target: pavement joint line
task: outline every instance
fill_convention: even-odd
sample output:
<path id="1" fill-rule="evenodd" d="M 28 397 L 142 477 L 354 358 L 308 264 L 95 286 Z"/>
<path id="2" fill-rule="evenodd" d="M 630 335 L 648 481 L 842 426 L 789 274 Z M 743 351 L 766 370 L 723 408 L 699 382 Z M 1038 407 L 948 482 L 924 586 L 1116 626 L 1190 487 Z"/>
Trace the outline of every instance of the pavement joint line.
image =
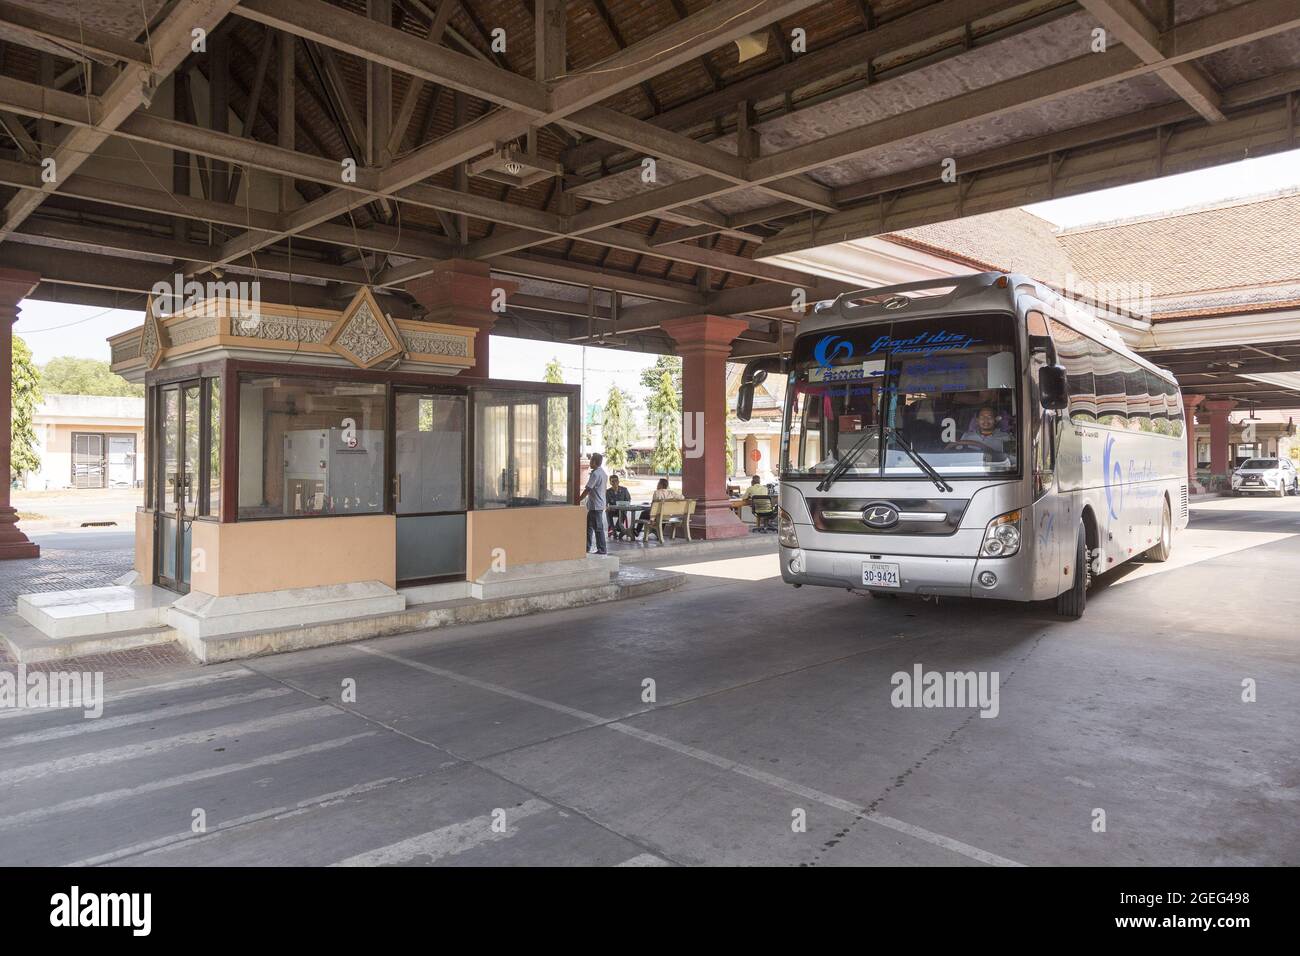
<path id="1" fill-rule="evenodd" d="M 139 758 L 154 756 L 189 745 L 280 729 L 318 717 L 332 715 L 336 712 L 326 707 L 311 707 L 258 718 L 245 720 L 125 745 L 116 748 L 91 750 L 59 758 L 6 768 L 0 772 L 0 785 L 11 786 L 31 779 L 63 773 L 81 771 Z"/>
<path id="2" fill-rule="evenodd" d="M 765 784 L 784 791 L 860 817 L 866 820 L 989 865 L 1022 866 L 1017 862 L 963 842 L 879 813 L 868 808 L 738 762 L 623 723 L 623 718 L 605 719 L 586 712 L 489 682 L 470 677 L 363 645 L 348 645 L 359 651 L 367 653 L 488 691 L 530 703 L 583 720 L 592 726 L 604 727 Z"/>
<path id="3" fill-rule="evenodd" d="M 469 765 L 513 787 L 523 790 L 538 799 L 548 799 L 522 782 L 513 780 L 493 767 L 487 766 L 482 761 L 499 755 L 494 753 L 477 759 L 458 753 L 450 748 L 399 729 L 333 700 L 326 700 L 328 704 L 336 709 L 419 744 L 446 754 L 453 758 L 453 762 L 444 764 L 431 772 L 437 773 L 458 765 Z M 618 830 L 596 819 L 580 809 L 550 798 L 549 802 L 558 808 L 570 812 L 597 827 L 647 852 L 653 851 L 668 859 L 672 858 L 659 848 L 646 845 L 642 840 Z M 253 671 L 266 678 L 278 682 L 316 701 L 321 701 L 320 697 L 286 679 L 258 671 Z M 368 650 L 362 644 L 345 645 L 351 649 L 361 651 Z M 381 657 L 390 656 L 383 652 L 375 651 Z M 413 663 L 399 658 L 398 663 Z M 504 753 L 518 748 L 508 748 Z"/>
<path id="4" fill-rule="evenodd" d="M 48 804 L 28 810 L 0 817 L 0 830 L 77 810 L 92 808 L 102 804 L 227 775 L 274 764 L 344 746 L 361 739 L 376 736 L 376 731 L 367 731 L 254 758 L 246 761 L 218 766 L 149 782 L 135 786 L 97 793 L 55 804 Z"/>

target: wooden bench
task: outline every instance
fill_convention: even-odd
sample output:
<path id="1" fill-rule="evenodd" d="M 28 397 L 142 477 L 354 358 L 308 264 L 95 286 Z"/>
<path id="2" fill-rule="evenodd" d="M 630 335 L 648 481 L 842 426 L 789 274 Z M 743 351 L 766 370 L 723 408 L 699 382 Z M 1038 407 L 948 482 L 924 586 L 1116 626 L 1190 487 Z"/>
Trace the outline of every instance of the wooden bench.
<path id="1" fill-rule="evenodd" d="M 638 519 L 634 527 L 633 538 L 642 533 L 647 541 L 650 531 L 654 530 L 662 544 L 666 542 L 665 526 L 671 527 L 675 538 L 678 527 L 685 527 L 687 541 L 691 541 L 690 518 L 695 510 L 696 503 L 693 499 L 685 500 L 666 499 L 652 503 L 648 518 Z"/>

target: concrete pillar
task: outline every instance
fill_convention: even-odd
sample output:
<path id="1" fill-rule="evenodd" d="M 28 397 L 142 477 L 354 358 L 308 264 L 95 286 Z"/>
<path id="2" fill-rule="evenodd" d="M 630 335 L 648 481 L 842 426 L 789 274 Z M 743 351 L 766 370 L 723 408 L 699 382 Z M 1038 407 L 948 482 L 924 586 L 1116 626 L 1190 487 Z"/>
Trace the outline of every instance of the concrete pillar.
<path id="1" fill-rule="evenodd" d="M 492 277 L 487 263 L 470 260 L 452 259 L 441 262 L 431 274 L 408 281 L 404 287 L 428 312 L 426 321 L 472 327 L 476 330 L 474 345 L 475 364 L 466 374 L 485 378 L 489 377 L 489 334 L 501 312 L 494 309 L 494 290 L 501 289 L 504 295 L 495 295 L 499 308 L 509 306 L 509 298 L 519 288 L 516 283 Z"/>
<path id="2" fill-rule="evenodd" d="M 1197 475 L 1197 445 L 1195 416 L 1197 408 L 1204 399 L 1205 395 L 1183 393 L 1182 398 L 1185 417 L 1185 435 L 1187 442 L 1187 454 L 1188 484 L 1190 494 L 1197 494 L 1205 491 L 1204 487 L 1199 483 Z"/>
<path id="3" fill-rule="evenodd" d="M 749 326 L 745 320 L 713 315 L 702 315 L 663 321 L 660 327 L 674 339 L 683 362 L 683 494 L 697 502 L 691 535 L 711 539 L 743 536 L 749 528 L 738 519 L 729 506 L 726 488 L 726 364 L 733 340 Z"/>
<path id="4" fill-rule="evenodd" d="M 743 442 L 743 464 L 742 469 L 744 475 L 751 476 L 758 473 L 758 462 L 754 460 L 754 454 L 758 449 L 757 440 L 755 436 L 751 434 L 746 436 Z"/>
<path id="5" fill-rule="evenodd" d="M 17 514 L 10 502 L 11 475 L 13 326 L 19 315 L 19 302 L 34 289 L 41 279 L 38 274 L 12 269 L 0 269 L 0 422 L 4 423 L 0 430 L 0 560 L 40 557 L 39 546 L 29 540 L 17 527 Z"/>
<path id="6" fill-rule="evenodd" d="M 1236 399 L 1212 399 L 1204 402 L 1202 406 L 1210 415 L 1211 469 L 1211 481 L 1217 485 L 1226 482 L 1231 464 L 1229 457 L 1230 449 L 1230 433 L 1228 415 L 1237 405 Z"/>

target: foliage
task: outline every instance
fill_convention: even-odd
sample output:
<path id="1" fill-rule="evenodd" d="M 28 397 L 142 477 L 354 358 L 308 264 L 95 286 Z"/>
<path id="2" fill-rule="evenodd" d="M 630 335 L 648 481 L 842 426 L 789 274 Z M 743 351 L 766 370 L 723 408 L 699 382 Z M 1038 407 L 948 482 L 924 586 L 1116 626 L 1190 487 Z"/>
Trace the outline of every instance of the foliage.
<path id="1" fill-rule="evenodd" d="M 38 370 L 33 362 L 30 349 L 23 339 L 15 335 L 13 339 L 11 400 L 12 406 L 11 447 L 11 475 L 16 476 L 38 471 L 40 467 L 40 460 L 36 450 L 36 438 L 33 421 L 35 410 L 43 398 Z"/>
<path id="2" fill-rule="evenodd" d="M 46 394 L 94 395 L 102 396 L 144 397 L 144 384 L 131 384 L 112 371 L 107 361 L 69 356 L 62 356 L 51 359 L 41 370 L 41 385 Z"/>
<path id="3" fill-rule="evenodd" d="M 682 361 L 680 357 L 671 355 L 660 355 L 653 366 L 643 369 L 640 374 L 640 383 L 647 392 L 655 393 L 659 389 L 661 376 L 666 373 L 670 376 L 672 387 L 677 397 L 679 408 L 682 394 Z"/>
<path id="4" fill-rule="evenodd" d="M 567 442 L 567 415 L 568 403 L 566 397 L 558 396 L 548 399 L 546 449 L 546 459 L 550 483 L 555 483 L 558 475 L 563 474 Z M 564 384 L 562 367 L 558 359 L 553 357 L 546 367 L 544 373 L 544 381 L 553 384 Z"/>
<path id="5" fill-rule="evenodd" d="M 679 397 L 670 372 L 665 370 L 660 375 L 658 384 L 648 402 L 652 425 L 655 430 L 655 444 L 651 461 L 653 472 L 668 474 L 681 470 L 681 417 Z"/>
<path id="6" fill-rule="evenodd" d="M 621 468 L 626 465 L 628 449 L 635 437 L 635 425 L 632 411 L 631 396 L 616 385 L 611 385 L 605 404 L 602 426 L 602 437 L 604 448 L 605 460 L 611 468 Z"/>

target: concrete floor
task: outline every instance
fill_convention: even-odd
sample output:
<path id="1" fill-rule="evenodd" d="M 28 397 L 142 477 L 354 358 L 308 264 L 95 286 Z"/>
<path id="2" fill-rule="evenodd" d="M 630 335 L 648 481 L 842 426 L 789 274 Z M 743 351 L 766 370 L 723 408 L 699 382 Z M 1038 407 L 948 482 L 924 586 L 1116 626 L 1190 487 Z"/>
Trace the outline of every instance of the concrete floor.
<path id="1" fill-rule="evenodd" d="M 83 721 L 78 712 L 0 713 L 0 864 L 300 864 L 365 863 L 662 865 L 680 864 L 1295 864 L 1300 862 L 1300 633 L 1300 499 L 1200 502 L 1168 565 L 1135 565 L 1103 578 L 1080 622 L 1063 622 L 1041 608 L 965 601 L 878 601 L 840 591 L 786 588 L 770 554 L 686 562 L 687 587 L 647 599 L 173 673 L 113 687 L 103 718 Z M 927 670 L 988 670 L 1000 674 L 1000 713 L 985 720 L 974 709 L 895 709 L 890 676 L 920 663 Z M 1257 682 L 1258 703 L 1240 700 L 1246 677 Z M 356 703 L 339 702 L 347 680 L 356 681 Z M 656 703 L 642 702 L 645 680 L 655 681 Z M 1106 833 L 1092 832 L 1097 809 L 1106 814 Z M 205 815 L 206 834 L 191 832 L 197 810 Z M 791 829 L 802 810 L 807 832 Z"/>

